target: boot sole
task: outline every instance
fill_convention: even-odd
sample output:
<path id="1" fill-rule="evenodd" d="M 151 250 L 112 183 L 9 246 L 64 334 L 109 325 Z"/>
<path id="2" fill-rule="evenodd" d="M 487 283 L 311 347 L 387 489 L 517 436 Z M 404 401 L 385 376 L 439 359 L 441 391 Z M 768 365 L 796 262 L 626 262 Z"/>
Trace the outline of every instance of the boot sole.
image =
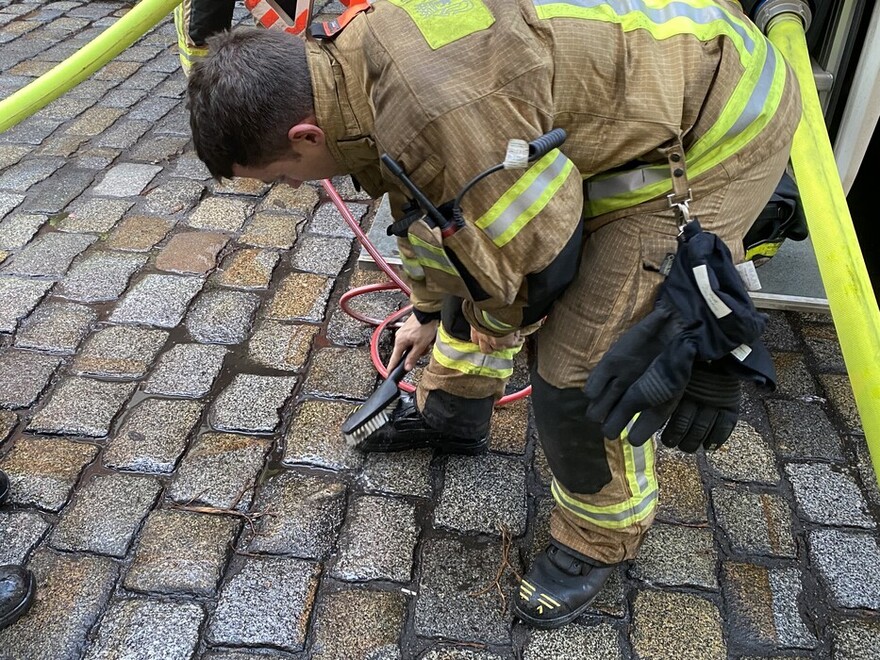
<path id="1" fill-rule="evenodd" d="M 381 446 L 365 446 L 365 442 L 356 446 L 356 449 L 366 453 L 393 453 L 411 450 L 430 449 L 436 450 L 440 454 L 451 454 L 475 456 L 485 454 L 489 451 L 486 443 L 478 446 L 442 445 L 430 443 L 415 443 L 409 442 L 400 444 L 389 444 Z"/>
<path id="2" fill-rule="evenodd" d="M 515 616 L 532 627 L 542 629 L 556 629 L 574 621 L 587 610 L 592 601 L 592 599 L 565 615 L 551 619 L 536 618 L 522 611 L 516 603 L 513 607 Z"/>
<path id="3" fill-rule="evenodd" d="M 4 617 L 0 618 L 0 630 L 1 630 L 11 625 L 28 612 L 33 602 L 35 596 L 36 586 L 35 579 L 32 573 L 28 573 L 28 577 L 27 590 L 24 599 L 9 613 Z"/>

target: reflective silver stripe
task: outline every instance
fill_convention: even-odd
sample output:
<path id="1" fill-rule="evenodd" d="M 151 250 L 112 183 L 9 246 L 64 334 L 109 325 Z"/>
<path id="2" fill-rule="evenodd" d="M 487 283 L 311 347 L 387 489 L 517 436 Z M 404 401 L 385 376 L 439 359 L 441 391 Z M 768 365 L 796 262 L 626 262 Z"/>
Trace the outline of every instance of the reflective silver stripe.
<path id="1" fill-rule="evenodd" d="M 771 89 L 777 65 L 776 50 L 768 45 L 766 58 L 758 81 L 741 115 L 722 138 L 722 142 L 743 132 L 753 122 L 765 112 L 767 98 Z"/>
<path id="2" fill-rule="evenodd" d="M 425 280 L 425 274 L 423 269 L 417 260 L 408 258 L 400 254 L 402 268 L 408 277 L 417 280 Z"/>
<path id="3" fill-rule="evenodd" d="M 447 256 L 439 251 L 434 251 L 424 246 L 415 244 L 411 238 L 410 242 L 413 250 L 417 257 L 419 262 L 423 267 L 434 268 L 455 276 L 459 275 L 457 270 Z"/>
<path id="4" fill-rule="evenodd" d="M 533 205 L 557 176 L 562 172 L 568 161 L 567 157 L 560 151 L 557 156 L 549 166 L 535 178 L 533 182 L 514 199 L 510 203 L 495 220 L 482 229 L 494 240 L 499 239 L 529 207 Z"/>
<path id="5" fill-rule="evenodd" d="M 644 494 L 643 498 L 634 505 L 618 512 L 612 513 L 602 513 L 593 511 L 587 508 L 578 506 L 578 502 L 569 497 L 562 497 L 560 488 L 554 479 L 551 486 L 556 502 L 581 517 L 591 520 L 607 522 L 622 522 L 637 516 L 653 506 L 657 499 L 659 493 L 656 489 Z"/>
<path id="6" fill-rule="evenodd" d="M 483 367 L 498 371 L 510 371 L 513 367 L 513 360 L 509 359 L 499 358 L 483 353 L 478 350 L 474 352 L 465 352 L 454 348 L 445 342 L 442 337 L 442 333 L 438 333 L 435 343 L 435 348 L 439 350 L 444 356 L 451 360 L 467 362 L 477 367 Z"/>
<path id="7" fill-rule="evenodd" d="M 640 446 L 631 446 L 633 455 L 633 468 L 639 488 L 642 493 L 646 491 L 650 484 L 646 469 L 645 450 L 645 445 Z M 648 442 L 652 442 L 650 439 Z"/>
<path id="8" fill-rule="evenodd" d="M 623 16 L 629 13 L 637 12 L 646 15 L 654 24 L 662 24 L 679 17 L 687 17 L 695 23 L 705 25 L 717 20 L 724 20 L 742 38 L 747 51 L 751 54 L 754 50 L 755 44 L 754 40 L 745 27 L 732 21 L 730 15 L 717 6 L 696 7 L 682 2 L 672 2 L 660 8 L 650 7 L 643 2 L 636 0 L 533 0 L 534 6 L 544 6 L 565 4 L 587 9 L 591 9 L 603 6 L 609 7 L 619 16 Z"/>
<path id="9" fill-rule="evenodd" d="M 628 193 L 669 178 L 669 168 L 667 164 L 663 166 L 645 166 L 629 171 L 623 172 L 609 177 L 586 181 L 587 195 L 590 200 L 602 199 Z"/>

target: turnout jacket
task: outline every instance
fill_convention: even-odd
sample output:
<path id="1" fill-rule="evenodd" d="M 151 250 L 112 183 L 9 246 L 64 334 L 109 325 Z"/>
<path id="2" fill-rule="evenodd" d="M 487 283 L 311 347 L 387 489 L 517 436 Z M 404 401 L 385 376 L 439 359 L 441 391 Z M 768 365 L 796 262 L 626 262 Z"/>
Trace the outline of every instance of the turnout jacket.
<path id="1" fill-rule="evenodd" d="M 694 199 L 742 175 L 753 164 L 762 138 L 796 122 L 801 109 L 795 81 L 780 53 L 741 12 L 738 4 L 721 0 L 378 0 L 331 41 L 307 43 L 318 125 L 324 129 L 330 151 L 374 198 L 389 191 L 394 217 L 401 218 L 408 191 L 380 162 L 380 154 L 388 153 L 437 207 L 451 200 L 472 177 L 503 160 L 509 139 L 532 140 L 558 126 L 568 133 L 566 142 L 524 169 L 502 170 L 483 179 L 462 200 L 466 226 L 446 239 L 425 218 L 414 222 L 398 245 L 415 308 L 427 313 L 439 310 L 443 295 L 460 296 L 470 324 L 484 332 L 500 336 L 539 320 L 576 272 L 584 225 L 611 220 L 641 208 L 666 206 L 665 196 L 672 188 L 665 149 L 683 145 Z"/>

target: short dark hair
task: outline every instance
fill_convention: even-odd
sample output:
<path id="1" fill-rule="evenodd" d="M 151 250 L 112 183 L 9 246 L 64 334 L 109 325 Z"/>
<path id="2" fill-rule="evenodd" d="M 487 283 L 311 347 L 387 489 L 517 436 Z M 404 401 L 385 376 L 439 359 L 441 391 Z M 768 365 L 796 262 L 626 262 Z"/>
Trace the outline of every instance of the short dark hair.
<path id="1" fill-rule="evenodd" d="M 289 149 L 287 130 L 315 112 L 310 75 L 303 41 L 298 37 L 279 31 L 243 27 L 217 34 L 207 40 L 209 55 L 195 64 L 188 82 L 188 104 L 192 132 L 197 154 L 215 178 L 231 177 L 233 164 L 259 167 L 270 163 Z"/>

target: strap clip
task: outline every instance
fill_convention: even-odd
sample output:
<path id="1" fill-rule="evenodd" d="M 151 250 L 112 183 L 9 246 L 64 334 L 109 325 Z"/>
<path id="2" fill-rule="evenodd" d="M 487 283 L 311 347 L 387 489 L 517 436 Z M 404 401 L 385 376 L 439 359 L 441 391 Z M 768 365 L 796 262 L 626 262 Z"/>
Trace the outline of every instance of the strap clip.
<path id="1" fill-rule="evenodd" d="M 372 0 L 358 0 L 357 2 L 353 2 L 335 19 L 329 21 L 314 23 L 309 27 L 309 33 L 313 38 L 324 41 L 332 40 L 338 33 L 342 31 L 355 16 L 371 8 Z"/>

